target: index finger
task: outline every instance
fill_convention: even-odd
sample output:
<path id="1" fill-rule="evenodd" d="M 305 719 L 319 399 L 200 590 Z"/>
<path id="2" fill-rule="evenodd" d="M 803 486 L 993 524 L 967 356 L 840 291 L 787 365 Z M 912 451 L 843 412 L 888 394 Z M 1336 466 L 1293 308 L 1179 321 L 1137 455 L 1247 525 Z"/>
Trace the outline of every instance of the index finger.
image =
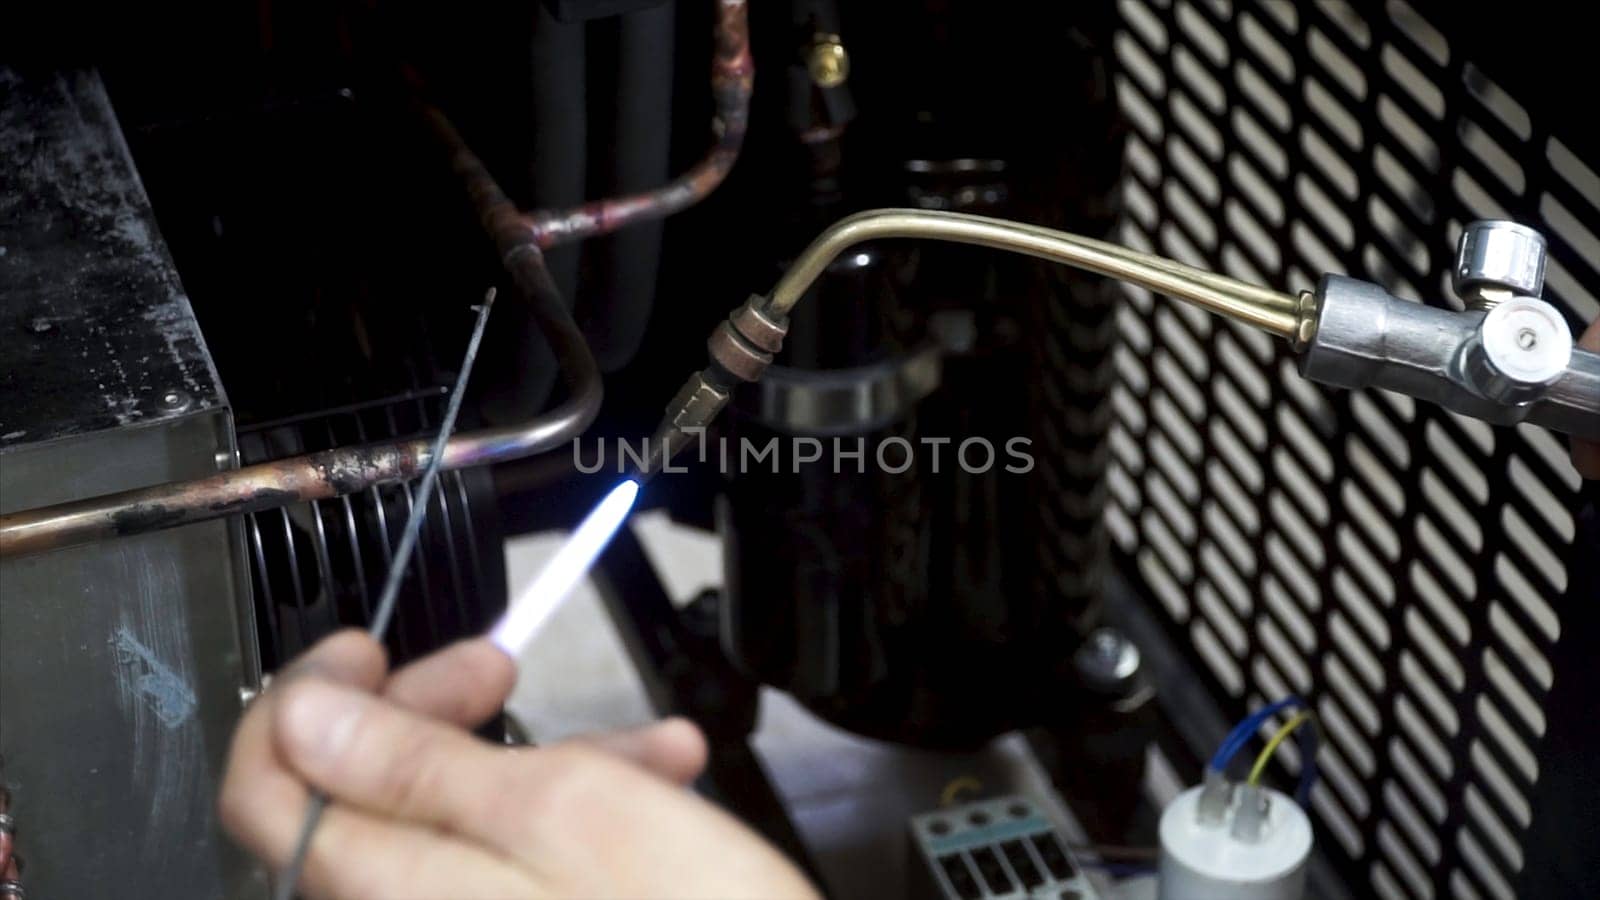
<path id="1" fill-rule="evenodd" d="M 480 637 L 458 642 L 403 667 L 390 676 L 383 688 L 384 697 L 401 706 L 438 720 L 463 727 L 475 727 L 500 711 L 515 685 L 517 672 L 514 661 L 488 640 Z"/>

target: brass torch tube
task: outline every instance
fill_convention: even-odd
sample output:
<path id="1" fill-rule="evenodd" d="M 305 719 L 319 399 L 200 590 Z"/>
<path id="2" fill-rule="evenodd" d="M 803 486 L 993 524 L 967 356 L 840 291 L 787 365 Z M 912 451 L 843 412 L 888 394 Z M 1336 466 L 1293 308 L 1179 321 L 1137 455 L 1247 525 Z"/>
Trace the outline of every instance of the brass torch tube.
<path id="1" fill-rule="evenodd" d="M 1154 255 L 1113 244 L 1033 225 L 968 214 L 911 209 L 879 209 L 848 216 L 827 229 L 802 252 L 770 293 L 764 311 L 776 318 L 785 317 L 833 260 L 852 246 L 869 241 L 897 238 L 949 241 L 1020 253 L 1133 283 L 1303 345 L 1314 318 L 1301 297 L 1261 287 Z"/>

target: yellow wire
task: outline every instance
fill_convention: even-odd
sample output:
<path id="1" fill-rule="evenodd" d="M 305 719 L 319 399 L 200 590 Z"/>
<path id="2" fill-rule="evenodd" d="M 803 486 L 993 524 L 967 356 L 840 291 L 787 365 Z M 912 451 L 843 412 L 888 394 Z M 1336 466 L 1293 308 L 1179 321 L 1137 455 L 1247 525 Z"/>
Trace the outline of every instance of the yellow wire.
<path id="1" fill-rule="evenodd" d="M 1248 775 L 1247 783 L 1253 786 L 1257 785 L 1269 761 L 1281 743 L 1291 734 L 1311 719 L 1311 711 L 1301 711 L 1286 722 L 1268 741 L 1256 759 Z"/>
<path id="2" fill-rule="evenodd" d="M 982 783 L 976 778 L 970 775 L 963 775 L 952 780 L 945 785 L 940 795 L 940 807 L 949 807 L 955 805 L 963 792 L 976 793 L 982 791 Z"/>

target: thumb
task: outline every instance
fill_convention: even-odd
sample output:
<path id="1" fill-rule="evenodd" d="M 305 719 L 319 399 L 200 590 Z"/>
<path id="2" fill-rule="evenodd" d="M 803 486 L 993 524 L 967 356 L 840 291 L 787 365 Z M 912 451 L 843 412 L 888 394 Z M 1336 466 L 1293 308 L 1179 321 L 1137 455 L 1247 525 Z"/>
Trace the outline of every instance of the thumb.
<path id="1" fill-rule="evenodd" d="M 541 765 L 515 762 L 522 757 L 506 748 L 483 742 L 456 727 L 403 708 L 391 701 L 332 682 L 309 678 L 289 684 L 274 711 L 274 736 L 280 758 L 301 777 L 327 794 L 333 801 L 377 817 L 425 825 L 473 838 L 514 857 L 528 813 L 511 788 L 525 775 L 538 776 Z"/>

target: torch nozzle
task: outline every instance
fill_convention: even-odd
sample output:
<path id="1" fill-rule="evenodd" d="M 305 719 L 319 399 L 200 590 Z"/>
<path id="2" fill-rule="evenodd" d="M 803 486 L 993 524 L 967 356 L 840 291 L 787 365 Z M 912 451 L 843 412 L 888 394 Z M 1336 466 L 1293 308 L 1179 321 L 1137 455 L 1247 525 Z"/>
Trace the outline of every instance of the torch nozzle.
<path id="1" fill-rule="evenodd" d="M 669 403 L 661 422 L 646 443 L 644 460 L 636 469 L 625 474 L 642 485 L 663 469 L 685 447 L 701 439 L 706 429 L 729 400 L 731 386 L 724 375 L 711 366 L 692 375 Z"/>

